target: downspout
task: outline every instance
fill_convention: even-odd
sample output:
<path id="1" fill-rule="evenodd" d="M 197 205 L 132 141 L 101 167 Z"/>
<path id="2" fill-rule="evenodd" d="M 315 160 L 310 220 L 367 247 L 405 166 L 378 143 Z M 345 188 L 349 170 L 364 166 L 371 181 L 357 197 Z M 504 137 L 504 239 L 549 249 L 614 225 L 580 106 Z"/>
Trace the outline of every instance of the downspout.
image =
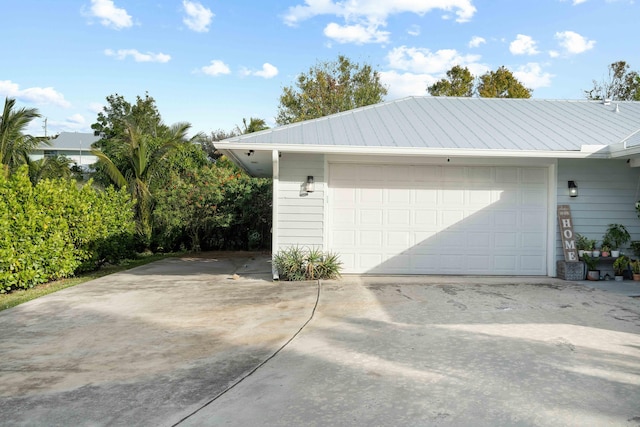
<path id="1" fill-rule="evenodd" d="M 278 203 L 279 179 L 279 154 L 278 150 L 272 150 L 272 168 L 273 172 L 272 181 L 273 185 L 272 190 L 272 270 L 273 280 L 279 280 L 279 276 L 276 266 L 275 268 L 274 258 L 279 249 L 279 224 L 278 219 L 279 207 Z"/>

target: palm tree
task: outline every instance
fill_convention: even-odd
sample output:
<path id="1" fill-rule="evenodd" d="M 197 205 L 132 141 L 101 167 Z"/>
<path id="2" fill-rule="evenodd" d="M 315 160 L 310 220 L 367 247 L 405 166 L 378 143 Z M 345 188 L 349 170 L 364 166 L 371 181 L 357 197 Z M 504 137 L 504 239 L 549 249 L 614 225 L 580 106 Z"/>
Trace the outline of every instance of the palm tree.
<path id="1" fill-rule="evenodd" d="M 46 179 L 55 179 L 59 178 L 68 179 L 72 178 L 72 167 L 75 163 L 66 156 L 56 155 L 57 156 L 47 157 L 37 160 L 28 162 L 29 174 L 31 182 L 35 185 L 40 181 Z"/>
<path id="2" fill-rule="evenodd" d="M 144 245 L 148 246 L 151 241 L 151 216 L 153 208 L 153 200 L 150 188 L 150 184 L 160 171 L 161 161 L 180 144 L 187 141 L 187 133 L 191 126 L 187 123 L 178 123 L 168 127 L 161 124 L 157 126 L 155 134 L 144 133 L 136 124 L 128 122 L 125 126 L 124 136 L 114 140 L 116 149 L 111 156 L 101 150 L 93 149 L 92 153 L 105 168 L 106 173 L 117 188 L 127 187 L 132 194 L 135 204 L 138 233 Z"/>
<path id="3" fill-rule="evenodd" d="M 29 163 L 29 153 L 41 143 L 50 144 L 46 138 L 25 135 L 23 132 L 32 120 L 41 117 L 37 109 L 31 108 L 27 108 L 15 109 L 15 99 L 10 98 L 6 98 L 4 107 L 0 121 L 0 162 L 12 171 L 16 169 L 20 165 Z"/>

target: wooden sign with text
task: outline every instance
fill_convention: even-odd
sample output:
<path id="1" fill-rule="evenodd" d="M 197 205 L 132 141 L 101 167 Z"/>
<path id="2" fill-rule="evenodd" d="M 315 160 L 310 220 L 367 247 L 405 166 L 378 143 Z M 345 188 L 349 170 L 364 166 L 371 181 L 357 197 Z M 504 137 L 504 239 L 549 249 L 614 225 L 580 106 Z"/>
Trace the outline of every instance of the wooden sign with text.
<path id="1" fill-rule="evenodd" d="M 562 242 L 562 246 L 566 263 L 567 262 L 579 262 L 578 252 L 576 248 L 575 236 L 574 234 L 570 206 L 568 205 L 558 205 L 557 209 L 558 221 Z"/>

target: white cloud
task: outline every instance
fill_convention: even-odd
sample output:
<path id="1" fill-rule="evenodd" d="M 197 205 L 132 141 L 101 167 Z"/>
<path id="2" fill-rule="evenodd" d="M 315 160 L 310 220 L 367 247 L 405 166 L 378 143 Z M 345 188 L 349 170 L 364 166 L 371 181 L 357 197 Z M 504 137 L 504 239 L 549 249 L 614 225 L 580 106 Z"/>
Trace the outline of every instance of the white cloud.
<path id="1" fill-rule="evenodd" d="M 548 53 L 551 58 L 556 58 L 560 56 L 560 53 L 558 51 L 554 50 L 550 50 Z"/>
<path id="2" fill-rule="evenodd" d="M 469 41 L 468 45 L 470 48 L 474 48 L 478 47 L 482 44 L 486 44 L 486 40 L 482 37 L 478 36 L 473 36 L 471 40 Z"/>
<path id="3" fill-rule="evenodd" d="M 589 40 L 585 37 L 575 32 L 571 31 L 566 31 L 562 32 L 557 32 L 554 37 L 559 40 L 559 44 L 564 50 L 566 54 L 579 54 L 589 50 L 593 48 L 596 42 L 592 40 Z"/>
<path id="4" fill-rule="evenodd" d="M 512 54 L 517 55 L 535 55 L 539 53 L 536 47 L 537 42 L 532 39 L 532 37 L 522 34 L 518 34 L 515 40 L 510 43 L 509 49 Z"/>
<path id="5" fill-rule="evenodd" d="M 425 48 L 413 48 L 403 46 L 393 49 L 388 53 L 387 58 L 391 68 L 416 73 L 439 74 L 444 73 L 455 65 L 467 66 L 480 60 L 480 55 L 462 55 L 454 49 L 444 49 L 433 52 Z"/>
<path id="6" fill-rule="evenodd" d="M 547 87 L 551 86 L 551 80 L 554 75 L 549 73 L 543 72 L 540 64 L 536 63 L 527 63 L 527 64 L 519 67 L 513 74 L 526 88 L 536 89 L 542 87 Z"/>
<path id="7" fill-rule="evenodd" d="M 112 0 L 91 0 L 90 15 L 101 19 L 102 25 L 116 29 L 119 29 L 131 27 L 133 24 L 132 18 L 125 9 L 116 7 Z"/>
<path id="8" fill-rule="evenodd" d="M 161 53 L 142 53 L 134 49 L 122 49 L 115 51 L 111 49 L 107 49 L 104 51 L 105 55 L 114 57 L 119 60 L 123 60 L 130 56 L 137 62 L 152 62 L 165 63 L 170 61 L 171 57 L 170 55 Z"/>
<path id="9" fill-rule="evenodd" d="M 66 108 L 72 106 L 69 102 L 65 100 L 63 94 L 50 87 L 43 88 L 39 87 L 34 87 L 21 90 L 18 84 L 8 81 L 0 81 L 0 95 L 6 97 L 11 97 L 26 103 L 33 103 L 39 105 L 46 105 L 51 104 Z"/>
<path id="10" fill-rule="evenodd" d="M 200 3 L 195 1 L 183 0 L 183 6 L 187 16 L 182 20 L 189 29 L 198 32 L 208 32 L 210 23 L 215 15 L 213 14 L 211 10 L 205 7 Z"/>
<path id="11" fill-rule="evenodd" d="M 230 68 L 223 61 L 219 60 L 212 60 L 210 65 L 202 67 L 199 71 L 203 72 L 203 73 L 208 75 L 215 76 L 230 74 Z"/>
<path id="12" fill-rule="evenodd" d="M 264 63 L 262 69 L 262 70 L 254 72 L 253 75 L 267 79 L 272 78 L 278 75 L 278 71 L 277 67 L 273 66 L 274 65 L 268 63 Z"/>
<path id="13" fill-rule="evenodd" d="M 86 122 L 85 118 L 81 114 L 77 113 L 71 116 L 67 117 L 66 121 L 70 123 L 76 124 L 79 125 L 84 125 Z"/>
<path id="14" fill-rule="evenodd" d="M 103 112 L 104 105 L 100 103 L 95 102 L 89 104 L 87 109 L 92 113 L 96 114 L 96 115 L 101 112 Z"/>
<path id="15" fill-rule="evenodd" d="M 393 100 L 403 98 L 409 96 L 423 96 L 427 94 L 426 90 L 428 86 L 434 83 L 437 79 L 432 76 L 427 74 L 411 73 L 400 73 L 393 70 L 380 72 L 381 83 L 388 87 L 387 99 Z"/>
<path id="16" fill-rule="evenodd" d="M 262 77 L 266 79 L 272 78 L 278 75 L 279 71 L 276 67 L 268 63 L 264 63 L 261 70 L 251 70 L 243 66 L 240 71 L 241 75 L 246 76 L 253 76 Z"/>
<path id="17" fill-rule="evenodd" d="M 344 19 L 344 25 L 330 24 L 325 29 L 325 35 L 331 34 L 335 39 L 343 43 L 351 42 L 360 43 L 384 43 L 388 41 L 389 33 L 379 30 L 380 27 L 384 27 L 389 16 L 404 13 L 413 13 L 421 16 L 436 9 L 455 14 L 457 22 L 467 22 L 472 18 L 476 11 L 471 0 L 346 0 L 342 1 L 326 0 L 305 0 L 303 4 L 290 7 L 284 17 L 284 21 L 287 25 L 294 26 L 303 21 L 321 15 L 332 15 Z"/>
<path id="18" fill-rule="evenodd" d="M 390 51 L 387 56 L 388 63 L 391 70 L 380 72 L 381 82 L 388 87 L 388 99 L 396 99 L 408 96 L 423 96 L 427 94 L 426 88 L 445 76 L 447 71 L 456 65 L 468 68 L 473 75 L 480 75 L 488 71 L 489 67 L 479 62 L 481 57 L 477 55 L 464 55 L 453 49 L 445 49 L 432 52 L 428 49 L 402 46 Z"/>
<path id="19" fill-rule="evenodd" d="M 378 26 L 372 25 L 366 27 L 359 24 L 342 26 L 335 23 L 330 23 L 325 27 L 324 32 L 325 36 L 338 42 L 339 43 L 353 43 L 357 44 L 374 43 L 386 43 L 389 39 L 389 32 L 382 31 L 378 31 Z"/>
<path id="20" fill-rule="evenodd" d="M 421 27 L 417 25 L 412 25 L 407 31 L 408 34 L 412 36 L 417 36 L 421 34 Z"/>

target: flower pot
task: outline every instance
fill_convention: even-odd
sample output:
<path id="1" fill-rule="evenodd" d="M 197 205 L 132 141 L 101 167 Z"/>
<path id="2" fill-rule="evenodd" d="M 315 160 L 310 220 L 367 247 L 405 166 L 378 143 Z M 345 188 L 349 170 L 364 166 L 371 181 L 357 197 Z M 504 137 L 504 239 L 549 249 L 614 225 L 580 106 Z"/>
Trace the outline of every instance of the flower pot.
<path id="1" fill-rule="evenodd" d="M 600 255 L 600 251 L 596 250 L 595 250 L 593 251 L 592 252 L 592 257 L 599 257 Z"/>
<path id="2" fill-rule="evenodd" d="M 583 256 L 585 252 L 584 250 L 579 250 L 578 253 L 579 257 L 583 257 Z"/>
<path id="3" fill-rule="evenodd" d="M 600 270 L 589 270 L 587 273 L 587 280 L 594 281 L 599 281 L 600 277 Z"/>
<path id="4" fill-rule="evenodd" d="M 618 250 L 612 250 L 611 252 L 611 256 L 614 257 L 619 257 L 620 255 L 620 251 Z"/>
<path id="5" fill-rule="evenodd" d="M 615 281 L 623 281 L 624 277 L 622 276 L 620 276 L 616 275 L 615 277 Z"/>
<path id="6" fill-rule="evenodd" d="M 636 281 L 640 281 L 640 273 L 633 273 L 633 280 Z"/>
<path id="7" fill-rule="evenodd" d="M 609 257 L 610 255 L 610 253 L 606 251 L 602 251 L 601 254 L 602 257 Z"/>

